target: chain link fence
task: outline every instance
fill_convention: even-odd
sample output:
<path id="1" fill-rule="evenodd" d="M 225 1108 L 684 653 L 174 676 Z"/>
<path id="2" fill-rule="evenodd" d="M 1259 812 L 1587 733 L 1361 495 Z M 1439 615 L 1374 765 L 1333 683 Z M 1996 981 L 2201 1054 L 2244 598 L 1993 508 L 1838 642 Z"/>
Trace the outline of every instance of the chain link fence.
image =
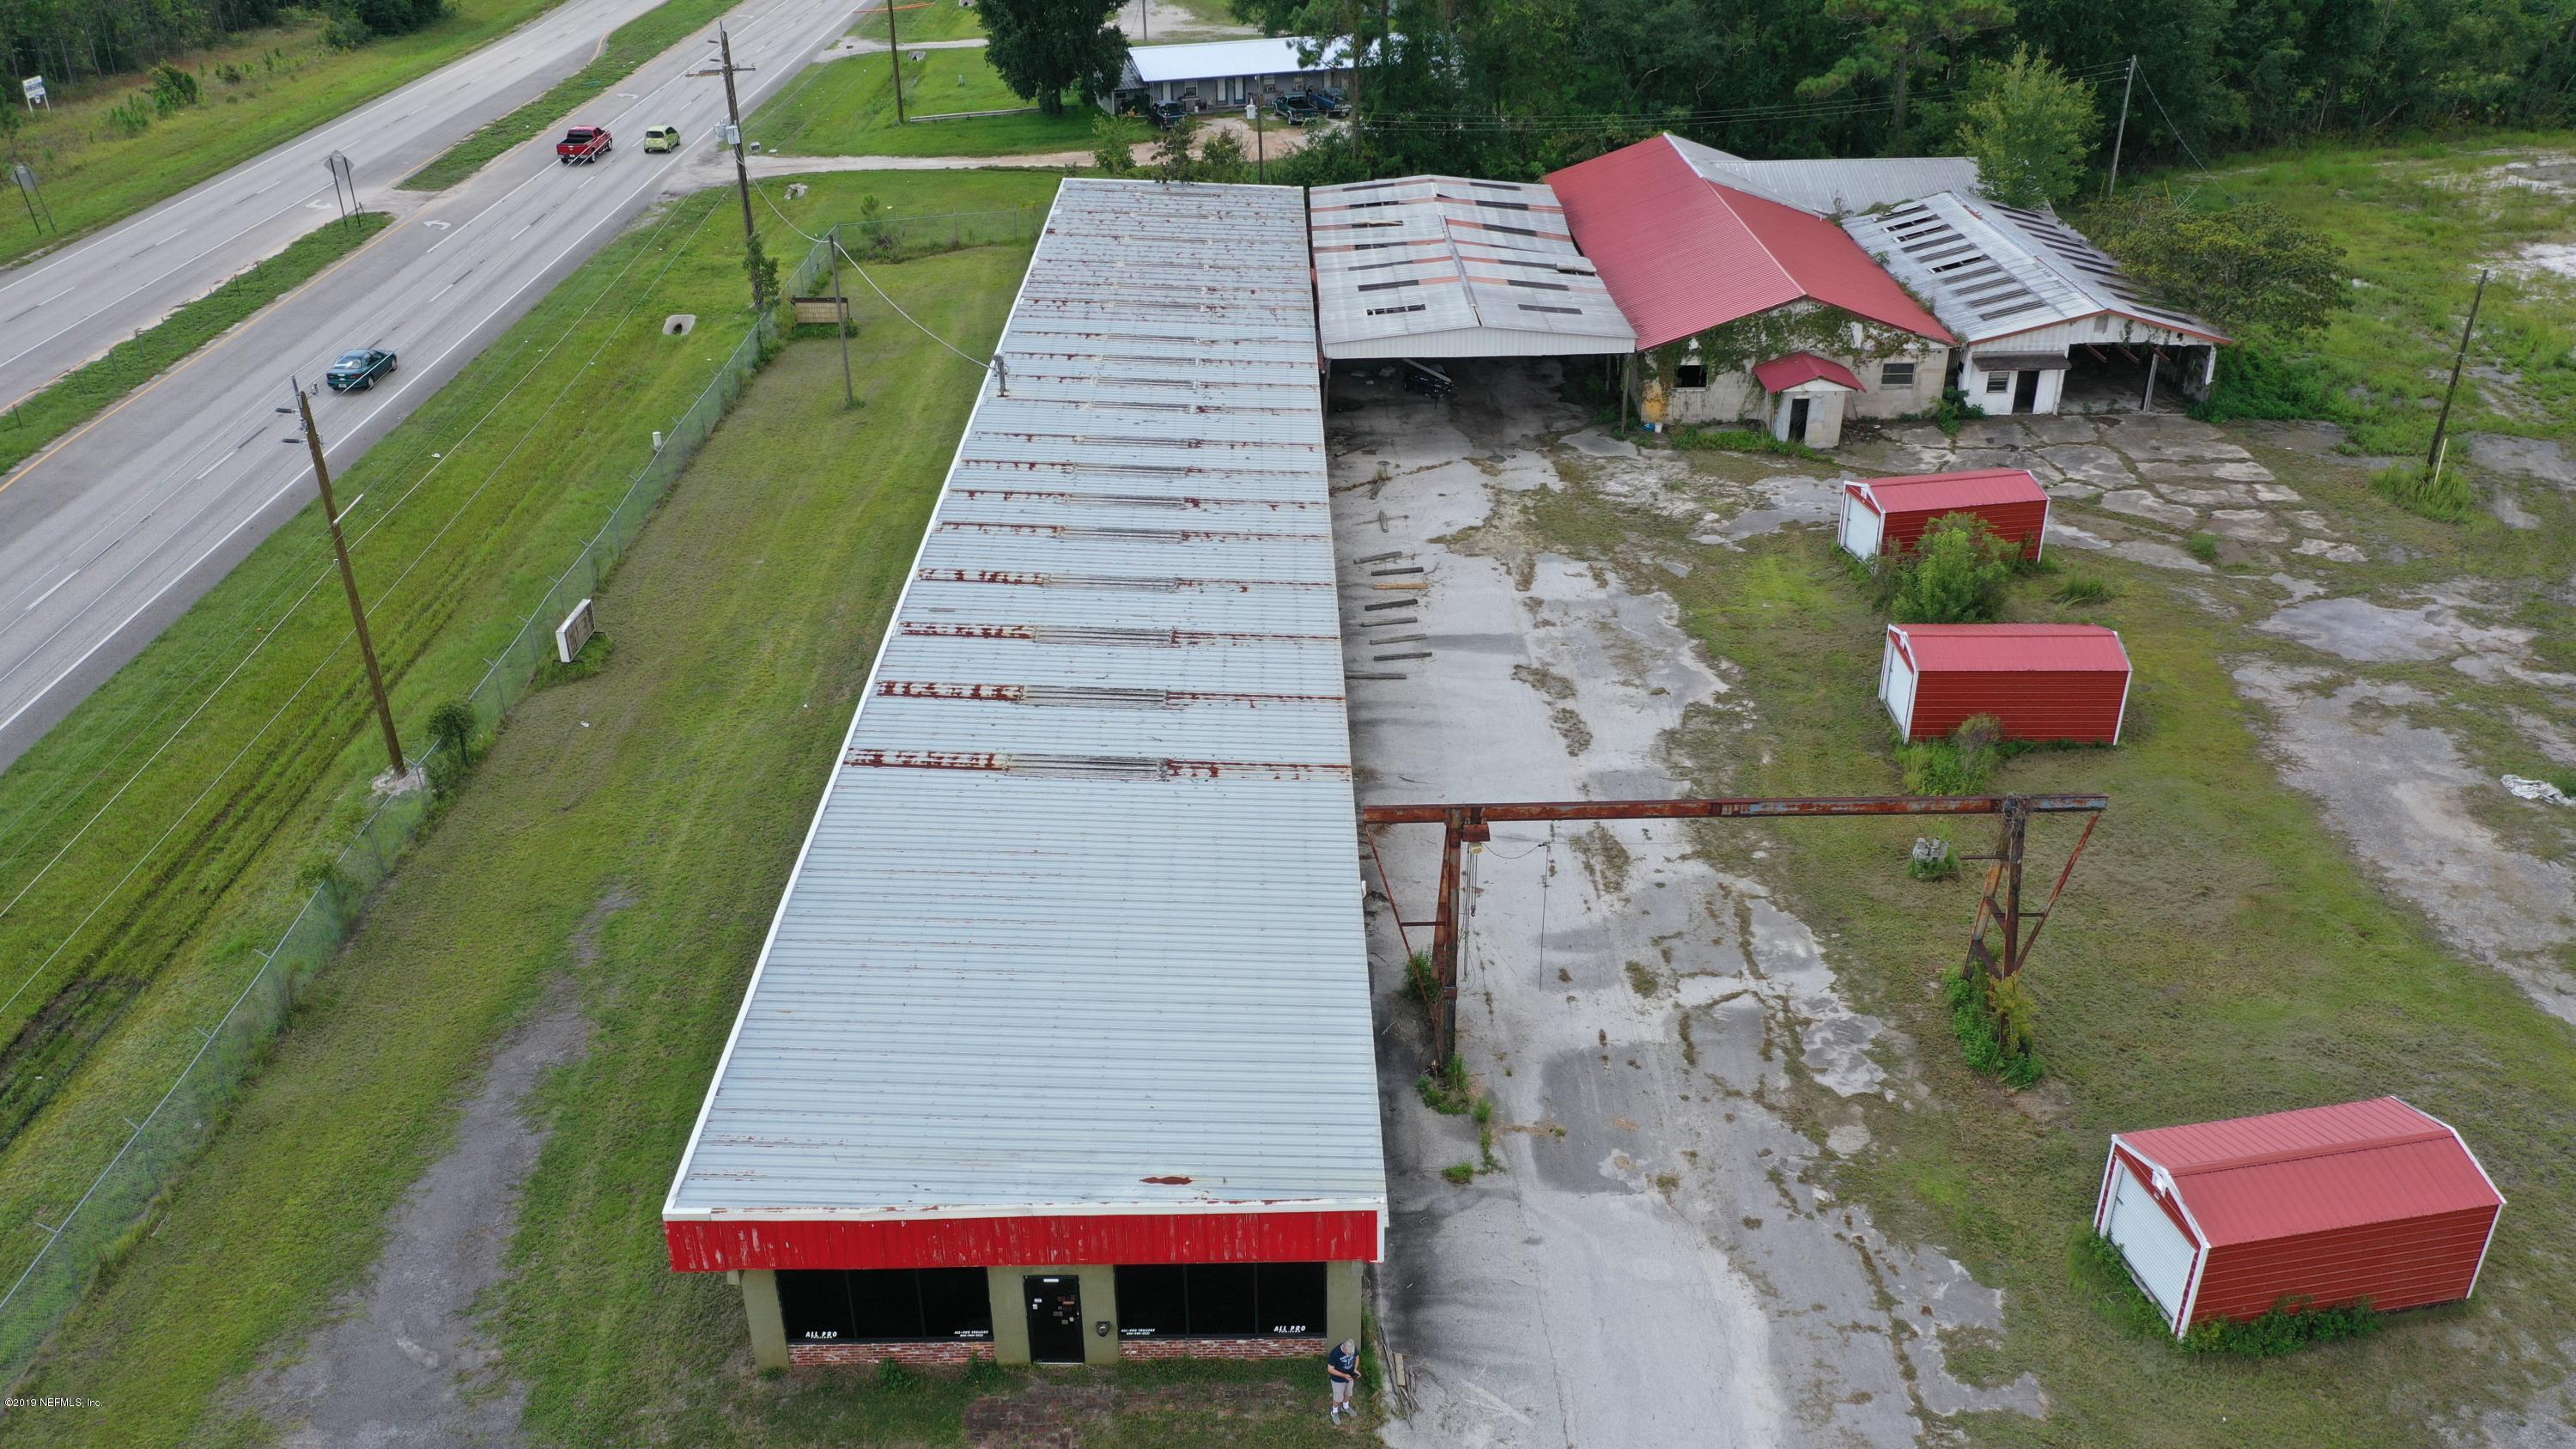
<path id="1" fill-rule="evenodd" d="M 140 1121 L 128 1119 L 129 1136 L 59 1222 L 38 1222 L 47 1239 L 0 1297 L 0 1381 L 14 1382 L 100 1270 L 132 1244 L 175 1173 L 202 1144 L 312 980 L 342 944 L 363 907 L 431 813 L 432 793 L 425 787 L 384 797 L 327 869 L 314 870 L 310 895 L 252 977 L 157 1104 Z M 554 626 L 610 574 L 674 479 L 683 471 L 781 340 L 780 320 L 775 314 L 762 316 L 687 409 L 670 426 L 603 523 L 530 614 L 468 698 L 478 733 L 487 732 L 534 687 L 553 650 Z M 817 242 L 785 281 L 790 296 L 829 285 L 831 255 Z M 435 745 L 419 758 L 425 774 L 441 770 Z"/>

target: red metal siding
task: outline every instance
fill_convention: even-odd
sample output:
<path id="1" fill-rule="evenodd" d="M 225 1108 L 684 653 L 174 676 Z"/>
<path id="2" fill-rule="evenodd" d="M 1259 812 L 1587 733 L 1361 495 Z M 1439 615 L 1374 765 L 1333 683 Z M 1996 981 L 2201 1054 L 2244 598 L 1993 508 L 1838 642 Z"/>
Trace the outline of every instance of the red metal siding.
<path id="1" fill-rule="evenodd" d="M 2367 1297 L 2375 1309 L 2390 1311 L 2461 1299 L 2469 1293 L 2498 1208 L 2485 1208 L 2220 1247 L 2208 1255 L 2192 1311 L 2193 1324 L 2222 1317 L 2244 1320 L 2261 1316 L 2285 1299 L 2308 1299 L 2318 1308 L 2341 1306 Z"/>
<path id="2" fill-rule="evenodd" d="M 1992 714 L 2001 721 L 2008 739 L 2111 743 L 2117 736 L 2126 688 L 2127 673 L 2107 671 L 1950 671 L 1919 669 L 1909 739 L 1920 740 L 1945 736 L 1974 714 Z"/>
<path id="3" fill-rule="evenodd" d="M 2023 558 L 2038 559 L 2044 538 L 2047 504 L 2039 501 L 1918 510 L 1903 507 L 1901 493 L 1882 501 L 1887 508 L 1880 552 L 1891 553 L 1916 547 L 1935 519 L 1953 513 L 1970 513 L 1984 520 L 1990 532 L 2000 539 L 2019 541 Z"/>
<path id="4" fill-rule="evenodd" d="M 1377 1213 L 1366 1211 L 1279 1212 L 757 1221 L 733 1218 L 665 1221 L 666 1238 L 674 1270 L 960 1267 L 1377 1260 L 1379 1233 Z"/>

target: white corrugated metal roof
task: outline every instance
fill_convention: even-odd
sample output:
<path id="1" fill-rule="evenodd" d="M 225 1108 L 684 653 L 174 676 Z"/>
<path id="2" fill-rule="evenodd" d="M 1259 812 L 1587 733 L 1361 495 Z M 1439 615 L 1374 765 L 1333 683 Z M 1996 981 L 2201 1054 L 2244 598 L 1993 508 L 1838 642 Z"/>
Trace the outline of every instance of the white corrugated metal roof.
<path id="1" fill-rule="evenodd" d="M 1383 343 L 1400 338 L 1408 355 L 1443 357 L 1633 352 L 1636 334 L 1574 242 L 1554 190 L 1543 184 L 1418 176 L 1313 189 L 1309 197 L 1309 221 L 1323 350 L 1328 357 L 1390 356 Z"/>
<path id="2" fill-rule="evenodd" d="M 1973 157 L 1839 158 L 1751 160 L 1673 135 L 1672 145 L 1703 178 L 1822 216 L 1837 217 L 1947 191 L 1975 194 L 1980 186 L 1980 172 Z"/>
<path id="3" fill-rule="evenodd" d="M 1311 64 L 1301 59 L 1301 48 L 1314 49 L 1319 42 L 1303 37 L 1268 37 L 1204 42 L 1133 46 L 1128 53 L 1131 70 L 1141 83 L 1303 73 L 1339 68 L 1346 64 L 1347 42 L 1336 40 Z"/>
<path id="4" fill-rule="evenodd" d="M 1321 412 L 1300 192 L 1284 188 L 1073 180 L 1064 182 L 999 347 L 1007 381 L 978 400 L 665 1208 L 666 1217 L 1182 1210 L 1216 1203 L 1384 1210 L 1385 1195 Z"/>
<path id="5" fill-rule="evenodd" d="M 2028 210 L 1945 191 L 1841 223 L 1860 245 L 1927 301 L 1941 321 L 1970 345 L 2107 312 L 2202 340 L 2226 340 L 2198 318 L 2145 303 L 2116 262 L 2047 210 Z"/>

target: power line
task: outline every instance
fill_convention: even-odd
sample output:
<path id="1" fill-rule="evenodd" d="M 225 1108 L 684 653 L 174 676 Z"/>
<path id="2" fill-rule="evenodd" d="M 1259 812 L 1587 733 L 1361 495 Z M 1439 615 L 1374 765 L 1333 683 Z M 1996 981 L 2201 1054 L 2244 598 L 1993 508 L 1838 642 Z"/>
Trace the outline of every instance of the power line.
<path id="1" fill-rule="evenodd" d="M 994 358 L 977 359 L 919 321 L 901 307 L 834 238 L 828 240 L 806 232 L 784 213 L 761 187 L 754 185 L 750 188 L 789 229 L 812 244 L 831 246 L 886 305 L 905 321 L 952 353 L 980 368 L 991 369 L 994 365 Z"/>
<path id="2" fill-rule="evenodd" d="M 1555 115 L 1518 117 L 1487 112 L 1412 112 L 1389 115 L 1373 113 L 1364 118 L 1371 128 L 1516 131 L 1626 125 L 1675 125 L 1816 118 L 1834 119 L 1892 110 L 1895 101 L 1891 98 L 1775 102 L 1717 109 L 1571 113 Z M 2128 63 L 2125 58 L 2063 72 L 2071 80 L 2096 83 L 2124 73 Z M 1908 104 L 1942 101 L 1965 94 L 1964 88 L 1914 92 Z"/>
<path id="3" fill-rule="evenodd" d="M 2146 89 L 2151 101 L 2169 129 L 2204 176 L 2212 176 L 2211 172 L 2178 126 L 2174 122 L 2155 91 L 2151 83 L 2141 67 L 2138 78 Z"/>

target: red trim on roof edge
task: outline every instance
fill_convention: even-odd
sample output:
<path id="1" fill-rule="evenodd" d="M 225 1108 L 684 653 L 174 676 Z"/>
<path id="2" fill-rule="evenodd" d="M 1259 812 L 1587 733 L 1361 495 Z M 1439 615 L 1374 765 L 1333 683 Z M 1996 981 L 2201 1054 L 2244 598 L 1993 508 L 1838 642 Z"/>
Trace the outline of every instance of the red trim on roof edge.
<path id="1" fill-rule="evenodd" d="M 773 1220 L 733 1217 L 665 1221 L 664 1227 L 672 1268 L 685 1273 L 746 1269 L 845 1269 L 1378 1260 L 1381 1252 L 1379 1214 L 1363 1210 L 1217 1213 L 1153 1213 L 991 1217 L 893 1217 Z"/>

